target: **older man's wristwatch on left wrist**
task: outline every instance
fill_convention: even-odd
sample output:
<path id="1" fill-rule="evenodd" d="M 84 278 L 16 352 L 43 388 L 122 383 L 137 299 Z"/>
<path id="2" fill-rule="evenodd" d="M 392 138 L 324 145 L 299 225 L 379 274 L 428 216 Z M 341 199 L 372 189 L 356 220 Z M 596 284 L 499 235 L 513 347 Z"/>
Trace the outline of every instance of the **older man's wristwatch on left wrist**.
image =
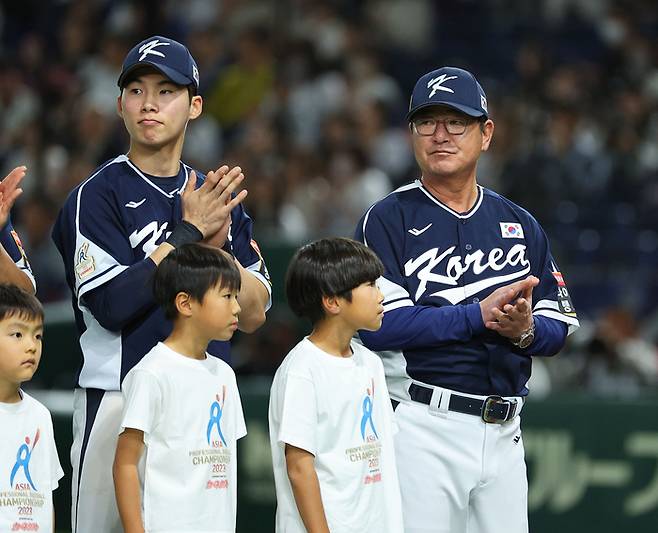
<path id="1" fill-rule="evenodd" d="M 528 329 L 521 333 L 519 337 L 511 340 L 512 344 L 522 349 L 527 348 L 534 341 L 535 335 L 535 325 L 534 320 Z"/>

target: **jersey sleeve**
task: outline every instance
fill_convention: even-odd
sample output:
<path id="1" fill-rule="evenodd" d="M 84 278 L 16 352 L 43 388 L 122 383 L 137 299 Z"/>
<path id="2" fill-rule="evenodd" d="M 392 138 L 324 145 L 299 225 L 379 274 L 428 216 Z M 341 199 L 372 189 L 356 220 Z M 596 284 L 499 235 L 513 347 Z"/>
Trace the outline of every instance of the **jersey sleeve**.
<path id="1" fill-rule="evenodd" d="M 315 387 L 310 377 L 294 373 L 287 373 L 279 383 L 280 388 L 278 392 L 280 413 L 279 414 L 280 423 L 276 437 L 278 442 L 291 445 L 316 455 L 318 446 L 317 439 L 317 411 Z"/>
<path id="2" fill-rule="evenodd" d="M 384 296 L 384 319 L 381 328 L 375 332 L 359 332 L 361 339 L 368 348 L 378 351 L 434 346 L 449 342 L 464 342 L 469 340 L 475 335 L 485 331 L 479 304 L 473 304 L 441 307 L 416 305 L 407 289 L 402 269 L 401 249 L 405 239 L 401 213 L 393 206 L 376 204 L 364 216 L 355 233 L 355 239 L 365 244 L 377 254 L 384 266 L 384 274 L 378 281 L 378 285 Z"/>
<path id="3" fill-rule="evenodd" d="M 107 183 L 95 174 L 70 195 L 56 222 L 53 232 L 53 238 L 63 257 L 68 280 L 80 305 L 82 297 L 88 292 L 112 279 L 128 268 L 134 261 L 133 254 L 128 235 L 123 225 L 115 193 Z"/>
<path id="4" fill-rule="evenodd" d="M 377 381 L 379 392 L 382 396 L 384 408 L 387 413 L 387 418 L 390 419 L 392 435 L 395 435 L 399 430 L 388 389 L 386 382 L 384 366 L 381 359 L 375 355 L 376 359 L 377 373 Z"/>
<path id="5" fill-rule="evenodd" d="M 533 291 L 533 315 L 544 317 L 564 323 L 568 326 L 568 335 L 580 327 L 575 308 L 572 302 L 563 276 L 556 262 L 551 253 L 548 239 L 544 231 L 536 221 L 532 219 L 533 225 L 532 238 L 534 242 L 530 243 L 528 248 L 533 255 L 531 260 L 533 267 L 532 274 L 539 278 L 540 283 Z"/>
<path id="6" fill-rule="evenodd" d="M 27 275 L 35 288 L 36 289 L 35 280 L 27 257 L 18 234 L 14 229 L 10 220 L 9 219 L 0 232 L 0 243 L 15 264 L 17 268 Z"/>
<path id="7" fill-rule="evenodd" d="M 384 208 L 376 203 L 365 215 L 356 230 L 355 239 L 362 242 L 376 253 L 384 265 L 385 271 L 378 284 L 384 295 L 384 312 L 402 307 L 413 306 L 414 304 L 406 287 L 402 270 L 399 246 L 405 241 L 402 229 L 401 214 L 396 210 Z M 382 211 L 386 212 L 386 216 L 382 216 Z"/>
<path id="8" fill-rule="evenodd" d="M 271 307 L 272 299 L 272 288 L 269 273 L 264 259 L 256 242 L 253 238 L 253 223 L 241 204 L 234 208 L 231 214 L 232 219 L 229 237 L 231 251 L 235 257 L 246 270 L 260 280 L 266 288 L 269 294 L 269 300 L 266 307 L 266 310 Z"/>
<path id="9" fill-rule="evenodd" d="M 146 370 L 134 369 L 127 374 L 122 386 L 122 392 L 124 403 L 121 426 L 121 430 L 128 428 L 139 430 L 144 433 L 144 441 L 147 445 L 151 435 L 157 425 L 159 413 L 163 411 L 162 404 L 163 397 L 161 388 L 155 376 Z"/>

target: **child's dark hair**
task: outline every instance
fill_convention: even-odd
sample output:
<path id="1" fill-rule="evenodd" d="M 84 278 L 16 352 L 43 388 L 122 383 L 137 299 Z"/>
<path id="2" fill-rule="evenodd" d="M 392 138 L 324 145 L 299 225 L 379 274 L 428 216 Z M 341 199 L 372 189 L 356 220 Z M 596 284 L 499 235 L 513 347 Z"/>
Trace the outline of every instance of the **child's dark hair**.
<path id="1" fill-rule="evenodd" d="M 0 321 L 15 315 L 24 320 L 44 322 L 44 314 L 42 305 L 35 296 L 20 288 L 14 285 L 6 284 L 0 284 Z"/>
<path id="2" fill-rule="evenodd" d="M 173 320 L 178 314 L 175 303 L 175 298 L 178 293 L 184 292 L 190 295 L 196 301 L 201 302 L 208 290 L 218 285 L 222 289 L 227 288 L 231 291 L 239 291 L 241 286 L 240 272 L 234 261 L 227 253 L 215 248 L 199 244 L 186 244 L 170 252 L 160 263 L 154 277 L 154 297 L 157 303 L 163 308 L 166 318 Z"/>
<path id="3" fill-rule="evenodd" d="M 295 254 L 288 268 L 285 284 L 286 295 L 290 307 L 297 316 L 309 318 L 314 325 L 325 316 L 322 300 L 322 296 L 340 296 L 351 302 L 351 291 L 362 283 L 375 281 L 384 273 L 384 267 L 374 252 L 361 243 L 350 239 L 337 237 L 321 239 L 301 247 Z"/>

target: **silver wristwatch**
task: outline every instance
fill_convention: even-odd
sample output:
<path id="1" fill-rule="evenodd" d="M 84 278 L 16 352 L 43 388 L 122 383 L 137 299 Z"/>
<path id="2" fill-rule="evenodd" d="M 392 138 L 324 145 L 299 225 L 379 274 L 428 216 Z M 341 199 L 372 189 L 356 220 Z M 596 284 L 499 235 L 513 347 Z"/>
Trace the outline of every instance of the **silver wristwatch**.
<path id="1" fill-rule="evenodd" d="M 534 320 L 528 329 L 521 333 L 519 337 L 511 340 L 512 344 L 522 349 L 527 348 L 534 341 L 535 335 L 535 325 Z"/>

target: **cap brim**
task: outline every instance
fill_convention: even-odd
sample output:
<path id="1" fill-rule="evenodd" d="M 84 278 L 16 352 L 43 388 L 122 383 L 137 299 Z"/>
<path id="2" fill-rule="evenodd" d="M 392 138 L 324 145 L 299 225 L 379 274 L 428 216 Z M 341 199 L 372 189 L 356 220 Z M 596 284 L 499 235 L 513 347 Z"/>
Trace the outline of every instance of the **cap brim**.
<path id="1" fill-rule="evenodd" d="M 194 80 L 191 80 L 178 72 L 166 66 L 148 61 L 141 61 L 122 72 L 118 80 L 118 87 L 123 88 L 125 79 L 128 75 L 141 68 L 148 67 L 152 68 L 158 71 L 174 83 L 178 85 L 185 86 L 193 85 L 196 92 L 196 86 Z"/>
<path id="2" fill-rule="evenodd" d="M 413 116 L 423 109 L 440 106 L 449 107 L 457 110 L 467 115 L 475 118 L 488 117 L 488 115 L 481 110 L 451 102 L 437 101 L 433 101 L 417 106 L 406 114 L 406 119 L 409 123 Z"/>

